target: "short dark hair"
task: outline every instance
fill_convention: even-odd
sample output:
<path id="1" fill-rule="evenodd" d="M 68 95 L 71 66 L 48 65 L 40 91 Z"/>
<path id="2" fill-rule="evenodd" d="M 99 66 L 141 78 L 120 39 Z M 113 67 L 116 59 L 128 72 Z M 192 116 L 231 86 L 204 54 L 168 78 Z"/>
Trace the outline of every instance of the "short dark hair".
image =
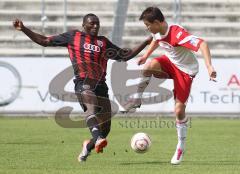
<path id="1" fill-rule="evenodd" d="M 88 13 L 90 14 L 86 14 L 83 18 L 83 23 L 87 23 L 86 22 L 89 17 L 95 17 L 99 20 L 98 16 L 92 13 Z"/>
<path id="2" fill-rule="evenodd" d="M 165 20 L 164 16 L 159 8 L 155 7 L 149 7 L 145 9 L 142 13 L 139 19 L 140 20 L 146 20 L 150 22 L 151 23 L 155 22 L 153 21 L 155 20 L 159 20 L 157 21 L 163 22 Z"/>

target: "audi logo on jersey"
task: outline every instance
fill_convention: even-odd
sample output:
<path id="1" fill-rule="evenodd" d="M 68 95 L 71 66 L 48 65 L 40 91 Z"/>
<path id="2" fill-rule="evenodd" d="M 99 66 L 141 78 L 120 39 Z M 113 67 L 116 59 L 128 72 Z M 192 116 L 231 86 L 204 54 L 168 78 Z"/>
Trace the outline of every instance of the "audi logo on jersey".
<path id="1" fill-rule="evenodd" d="M 87 43 L 84 44 L 84 49 L 88 51 L 100 52 L 100 47 L 99 46 Z"/>

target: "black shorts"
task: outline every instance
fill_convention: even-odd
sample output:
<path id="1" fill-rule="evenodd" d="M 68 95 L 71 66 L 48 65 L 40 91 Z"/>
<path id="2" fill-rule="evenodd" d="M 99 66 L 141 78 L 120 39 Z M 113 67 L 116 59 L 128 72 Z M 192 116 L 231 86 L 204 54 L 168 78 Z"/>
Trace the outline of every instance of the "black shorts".
<path id="1" fill-rule="evenodd" d="M 75 87 L 75 92 L 78 98 L 78 100 L 80 104 L 84 111 L 84 113 L 87 109 L 83 102 L 82 103 L 81 97 L 81 93 L 86 90 L 90 90 L 97 96 L 102 97 L 109 99 L 108 91 L 108 87 L 105 81 L 100 81 L 88 79 L 74 79 Z"/>

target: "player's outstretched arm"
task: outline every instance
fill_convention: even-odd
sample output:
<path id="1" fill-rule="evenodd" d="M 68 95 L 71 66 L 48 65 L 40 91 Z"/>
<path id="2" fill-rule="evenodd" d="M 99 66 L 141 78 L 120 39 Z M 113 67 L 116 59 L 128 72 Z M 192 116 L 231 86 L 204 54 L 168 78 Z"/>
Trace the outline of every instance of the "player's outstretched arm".
<path id="1" fill-rule="evenodd" d="M 210 80 L 215 81 L 216 81 L 215 79 L 217 75 L 216 70 L 215 72 L 213 65 L 212 67 L 211 58 L 210 50 L 207 43 L 204 41 L 203 41 L 200 46 L 200 48 L 202 55 L 204 58 L 205 62 L 210 78 Z"/>
<path id="2" fill-rule="evenodd" d="M 142 57 L 139 57 L 137 61 L 138 65 L 144 64 L 145 63 L 147 59 L 152 53 L 152 52 L 159 46 L 157 42 L 158 41 L 152 40 L 149 46 L 149 47 L 146 52 Z"/>
<path id="3" fill-rule="evenodd" d="M 142 51 L 145 47 L 151 43 L 152 39 L 152 37 L 147 38 L 144 42 L 143 42 L 139 45 L 132 49 L 125 49 L 128 50 L 128 54 L 125 56 L 123 56 L 122 61 L 127 61 L 133 58 Z"/>
<path id="4" fill-rule="evenodd" d="M 25 27 L 22 21 L 18 19 L 17 19 L 13 21 L 13 25 L 16 30 L 21 31 L 27 35 L 31 40 L 40 45 L 45 47 L 49 45 L 49 39 L 45 36 L 41 35 L 30 30 L 29 28 Z"/>

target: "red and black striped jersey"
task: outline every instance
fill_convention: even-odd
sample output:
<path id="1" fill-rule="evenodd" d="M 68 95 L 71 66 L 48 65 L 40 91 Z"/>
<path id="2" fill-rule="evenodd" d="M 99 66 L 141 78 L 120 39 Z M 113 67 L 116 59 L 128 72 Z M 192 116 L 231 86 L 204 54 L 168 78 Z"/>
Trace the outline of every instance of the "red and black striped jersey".
<path id="1" fill-rule="evenodd" d="M 93 36 L 85 33 L 78 30 L 73 30 L 62 34 L 49 37 L 50 42 L 48 46 L 58 46 L 67 47 L 74 71 L 75 78 L 86 78 L 95 79 L 101 81 L 105 81 L 106 72 L 108 59 L 119 60 L 122 58 L 117 54 L 121 49 L 115 45 L 104 36 Z"/>

